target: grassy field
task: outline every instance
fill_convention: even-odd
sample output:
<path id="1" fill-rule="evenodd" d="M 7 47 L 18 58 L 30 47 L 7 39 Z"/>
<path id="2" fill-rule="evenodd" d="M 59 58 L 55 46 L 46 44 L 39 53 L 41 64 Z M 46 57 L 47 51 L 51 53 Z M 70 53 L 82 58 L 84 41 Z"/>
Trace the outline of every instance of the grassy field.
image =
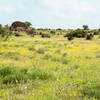
<path id="1" fill-rule="evenodd" d="M 54 36 L 50 38 L 42 38 L 39 36 L 32 37 L 25 35 L 27 36 L 17 37 L 13 37 L 11 38 L 7 41 L 0 41 L 0 100 L 100 100 L 100 41 L 99 36 L 95 36 L 93 40 L 86 40 L 82 38 L 81 39 L 76 38 L 72 41 L 68 41 L 67 39 L 62 36 Z"/>

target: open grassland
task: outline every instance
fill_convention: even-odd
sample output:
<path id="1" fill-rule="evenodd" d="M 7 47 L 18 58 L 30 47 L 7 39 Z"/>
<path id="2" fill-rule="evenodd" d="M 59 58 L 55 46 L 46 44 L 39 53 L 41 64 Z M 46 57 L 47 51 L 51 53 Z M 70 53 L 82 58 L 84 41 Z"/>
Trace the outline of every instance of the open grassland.
<path id="1" fill-rule="evenodd" d="M 25 37 L 13 37 L 7 41 L 0 41 L 0 100 L 100 100 L 100 41 L 99 36 L 95 36 L 93 40 L 77 39 L 77 38 L 72 41 L 68 41 L 67 39 L 62 36 L 54 36 L 50 38 L 42 38 L 39 36 L 32 37 L 28 36 L 23 36 Z"/>

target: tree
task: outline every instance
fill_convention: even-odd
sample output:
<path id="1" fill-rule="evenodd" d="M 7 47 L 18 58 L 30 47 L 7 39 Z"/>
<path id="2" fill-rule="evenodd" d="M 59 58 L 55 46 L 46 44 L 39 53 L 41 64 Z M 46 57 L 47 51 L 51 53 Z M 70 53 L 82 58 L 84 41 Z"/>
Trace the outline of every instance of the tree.
<path id="1" fill-rule="evenodd" d="M 0 39 L 2 39 L 6 41 L 7 39 L 8 41 L 9 36 L 13 35 L 12 34 L 12 32 L 8 29 L 4 27 L 0 24 Z"/>
<path id="2" fill-rule="evenodd" d="M 86 30 L 88 30 L 89 29 L 88 25 L 83 25 L 83 29 Z"/>
<path id="3" fill-rule="evenodd" d="M 0 23 L 0 28 L 1 30 L 2 26 Z"/>
<path id="4" fill-rule="evenodd" d="M 32 24 L 30 22 L 26 21 L 27 22 L 24 22 L 29 28 Z"/>
<path id="5" fill-rule="evenodd" d="M 16 21 L 12 23 L 11 28 L 15 28 L 14 29 L 18 27 L 28 28 L 27 27 L 27 26 L 24 22 L 18 21 Z"/>
<path id="6" fill-rule="evenodd" d="M 9 25 L 8 24 L 4 26 L 6 27 L 4 28 L 9 29 Z"/>

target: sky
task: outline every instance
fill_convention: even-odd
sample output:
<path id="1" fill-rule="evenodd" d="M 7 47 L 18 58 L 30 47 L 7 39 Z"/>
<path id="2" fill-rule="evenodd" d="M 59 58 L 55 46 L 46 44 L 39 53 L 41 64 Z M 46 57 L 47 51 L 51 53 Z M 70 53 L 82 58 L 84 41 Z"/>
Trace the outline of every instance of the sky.
<path id="1" fill-rule="evenodd" d="M 60 28 L 67 29 L 82 28 L 82 25 L 87 25 L 92 29 L 96 28 L 100 28 L 100 0 L 0 0 L 0 24 L 7 25 L 5 24 L 11 25 L 12 22 L 17 21 L 24 21 L 22 22 L 28 21 L 32 23 L 33 27 L 38 28 Z"/>

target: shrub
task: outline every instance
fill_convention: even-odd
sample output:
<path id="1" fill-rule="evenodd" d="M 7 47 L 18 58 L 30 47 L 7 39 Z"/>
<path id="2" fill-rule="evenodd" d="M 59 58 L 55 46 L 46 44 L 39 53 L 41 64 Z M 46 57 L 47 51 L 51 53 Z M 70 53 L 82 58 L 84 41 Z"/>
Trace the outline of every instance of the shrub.
<path id="1" fill-rule="evenodd" d="M 1 79 L 4 84 L 12 83 L 16 83 L 27 82 L 28 80 L 28 78 L 27 69 L 23 68 L 22 69 L 18 69 L 13 66 L 7 66 L 5 67 L 0 67 L 0 73 Z"/>
<path id="2" fill-rule="evenodd" d="M 42 35 L 42 32 L 40 32 L 39 35 Z"/>
<path id="3" fill-rule="evenodd" d="M 81 37 L 85 37 L 87 33 L 85 33 L 87 32 L 82 29 L 78 29 L 73 31 L 72 31 L 66 34 L 64 37 L 69 37 L 69 36 L 81 38 Z"/>
<path id="4" fill-rule="evenodd" d="M 68 40 L 70 41 L 74 39 L 74 37 L 72 36 L 68 36 Z"/>
<path id="5" fill-rule="evenodd" d="M 48 34 L 42 34 L 41 37 L 44 38 L 50 38 L 50 35 Z"/>
<path id="6" fill-rule="evenodd" d="M 94 34 L 95 35 L 99 35 L 99 31 L 95 31 Z"/>
<path id="7" fill-rule="evenodd" d="M 10 75 L 14 73 L 15 69 L 14 67 L 0 67 L 0 77 L 4 77 Z"/>
<path id="8" fill-rule="evenodd" d="M 94 37 L 93 36 L 92 34 L 88 34 L 86 38 L 86 40 L 90 40 Z"/>
<path id="9" fill-rule="evenodd" d="M 35 34 L 36 36 L 36 31 L 33 29 L 27 29 L 26 31 L 29 36 L 30 34 L 33 38 Z"/>
<path id="10" fill-rule="evenodd" d="M 7 40 L 12 33 L 10 30 L 3 27 L 2 26 L 0 23 L 0 37 L 5 40 Z"/>
<path id="11" fill-rule="evenodd" d="M 36 49 L 37 53 L 42 54 L 46 53 L 45 52 L 44 48 L 43 47 L 39 47 Z"/>
<path id="12" fill-rule="evenodd" d="M 54 31 L 50 31 L 51 34 L 55 34 L 57 32 Z"/>
<path id="13" fill-rule="evenodd" d="M 11 75 L 9 75 L 3 78 L 3 83 L 6 84 L 10 83 L 14 84 L 19 83 L 24 83 L 28 81 L 28 79 L 29 79 L 27 74 L 22 73 L 19 71 L 18 73 Z"/>
<path id="14" fill-rule="evenodd" d="M 68 34 L 65 34 L 64 37 L 68 37 Z"/>

